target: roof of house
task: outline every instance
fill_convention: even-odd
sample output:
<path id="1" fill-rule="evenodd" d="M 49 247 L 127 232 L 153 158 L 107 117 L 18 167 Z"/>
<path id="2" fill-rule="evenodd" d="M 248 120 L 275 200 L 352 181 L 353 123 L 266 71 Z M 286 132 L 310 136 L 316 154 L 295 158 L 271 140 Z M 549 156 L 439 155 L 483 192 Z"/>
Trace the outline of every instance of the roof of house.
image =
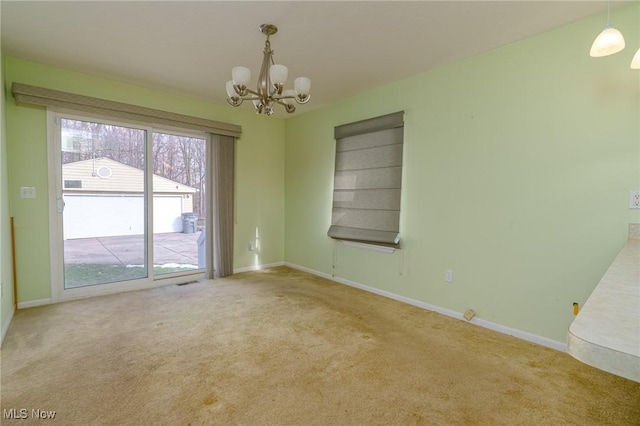
<path id="1" fill-rule="evenodd" d="M 142 193 L 144 189 L 144 175 L 143 170 L 106 158 L 92 159 L 63 164 L 62 168 L 63 182 L 63 192 L 106 192 L 129 193 Z M 153 179 L 153 193 L 195 193 L 197 189 L 154 174 Z"/>

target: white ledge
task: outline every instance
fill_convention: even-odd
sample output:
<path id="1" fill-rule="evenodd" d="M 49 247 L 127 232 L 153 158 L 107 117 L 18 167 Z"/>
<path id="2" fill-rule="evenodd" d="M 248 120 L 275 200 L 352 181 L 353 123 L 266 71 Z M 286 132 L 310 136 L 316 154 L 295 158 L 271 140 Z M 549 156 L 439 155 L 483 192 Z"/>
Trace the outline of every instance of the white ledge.
<path id="1" fill-rule="evenodd" d="M 640 239 L 630 238 L 607 271 L 570 326 L 568 336 L 568 352 L 577 359 L 592 366 L 640 383 Z"/>
<path id="2" fill-rule="evenodd" d="M 363 249 L 389 254 L 394 253 L 396 249 L 394 247 L 382 246 L 364 243 L 349 241 L 344 240 L 342 241 L 345 246 Z"/>

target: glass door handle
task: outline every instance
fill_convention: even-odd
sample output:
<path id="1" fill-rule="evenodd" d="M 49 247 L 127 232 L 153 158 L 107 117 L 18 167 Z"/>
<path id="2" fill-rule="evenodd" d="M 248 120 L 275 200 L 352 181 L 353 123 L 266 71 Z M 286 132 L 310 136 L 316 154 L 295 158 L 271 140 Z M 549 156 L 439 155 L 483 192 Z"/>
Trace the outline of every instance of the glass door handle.
<path id="1" fill-rule="evenodd" d="M 63 214 L 65 203 L 62 197 L 57 197 L 56 204 L 56 210 L 58 214 Z"/>

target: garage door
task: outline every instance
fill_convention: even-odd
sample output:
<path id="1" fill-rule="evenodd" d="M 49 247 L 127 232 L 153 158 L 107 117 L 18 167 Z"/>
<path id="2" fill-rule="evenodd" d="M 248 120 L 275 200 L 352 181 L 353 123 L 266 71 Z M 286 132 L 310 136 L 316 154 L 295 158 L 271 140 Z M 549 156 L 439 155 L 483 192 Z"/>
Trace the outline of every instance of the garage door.
<path id="1" fill-rule="evenodd" d="M 153 221 L 153 233 L 161 233 L 182 232 L 182 196 L 159 196 L 154 196 Z"/>
<path id="2" fill-rule="evenodd" d="M 109 195 L 87 194 L 80 195 L 70 194 L 63 194 L 65 205 L 63 220 L 64 239 L 101 237 L 127 235 L 140 235 L 144 233 L 144 200 L 142 195 Z M 154 196 L 154 233 L 181 232 L 182 228 L 181 216 L 182 210 L 182 201 L 181 196 Z"/>

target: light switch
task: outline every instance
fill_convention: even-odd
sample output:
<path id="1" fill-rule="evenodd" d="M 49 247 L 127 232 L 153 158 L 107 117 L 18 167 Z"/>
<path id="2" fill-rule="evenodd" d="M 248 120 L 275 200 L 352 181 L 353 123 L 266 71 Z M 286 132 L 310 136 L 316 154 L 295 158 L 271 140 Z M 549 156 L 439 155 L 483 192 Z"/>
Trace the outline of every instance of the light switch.
<path id="1" fill-rule="evenodd" d="M 20 197 L 23 198 L 36 198 L 36 191 L 35 187 L 21 187 L 20 192 Z"/>
<path id="2" fill-rule="evenodd" d="M 451 282 L 453 281 L 453 272 L 451 269 L 447 269 L 446 271 L 445 269 L 445 281 L 450 283 Z"/>

